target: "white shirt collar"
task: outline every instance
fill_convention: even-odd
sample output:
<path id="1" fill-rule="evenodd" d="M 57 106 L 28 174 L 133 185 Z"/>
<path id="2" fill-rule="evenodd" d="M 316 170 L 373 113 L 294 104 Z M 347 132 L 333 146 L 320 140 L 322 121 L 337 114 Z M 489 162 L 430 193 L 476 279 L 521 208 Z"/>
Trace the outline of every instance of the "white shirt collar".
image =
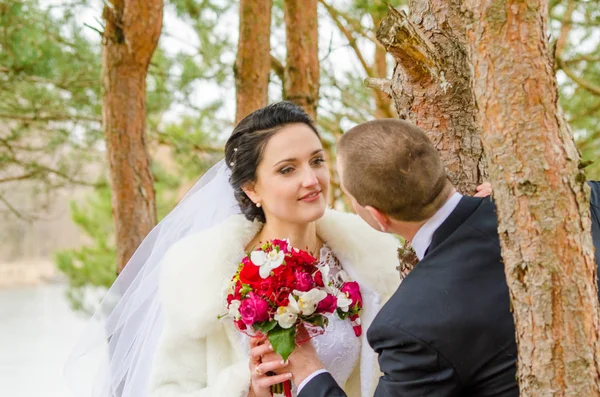
<path id="1" fill-rule="evenodd" d="M 428 248 L 431 243 L 433 234 L 450 215 L 457 206 L 462 197 L 461 193 L 455 192 L 446 202 L 416 233 L 412 241 L 412 246 L 419 260 L 422 260 Z"/>

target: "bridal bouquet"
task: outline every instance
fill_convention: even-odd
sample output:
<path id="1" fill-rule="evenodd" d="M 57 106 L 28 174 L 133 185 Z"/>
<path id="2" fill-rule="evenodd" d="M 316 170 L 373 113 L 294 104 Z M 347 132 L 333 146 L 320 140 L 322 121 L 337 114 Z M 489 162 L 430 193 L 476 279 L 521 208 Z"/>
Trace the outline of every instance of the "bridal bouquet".
<path id="1" fill-rule="evenodd" d="M 335 313 L 342 319 L 348 318 L 352 323 L 356 336 L 361 336 L 359 313 L 362 307 L 362 299 L 358 283 L 351 281 L 336 282 L 329 278 L 328 269 L 320 269 L 315 258 L 308 252 L 292 247 L 288 240 L 271 240 L 247 255 L 240 264 L 229 285 L 226 307 L 236 327 L 241 331 L 253 336 L 257 331 L 266 334 L 275 352 L 286 360 L 295 348 L 297 328 L 304 323 L 314 332 L 323 333 L 328 322 L 327 314 Z M 272 392 L 279 393 L 285 391 L 286 396 L 291 396 L 291 383 L 288 381 Z"/>

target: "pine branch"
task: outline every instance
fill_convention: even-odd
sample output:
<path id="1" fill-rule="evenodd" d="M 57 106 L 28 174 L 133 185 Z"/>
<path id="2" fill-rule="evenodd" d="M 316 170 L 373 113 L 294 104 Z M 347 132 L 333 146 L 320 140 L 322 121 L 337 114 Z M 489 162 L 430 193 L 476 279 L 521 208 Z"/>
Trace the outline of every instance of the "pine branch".
<path id="1" fill-rule="evenodd" d="M 37 122 L 60 121 L 85 121 L 100 122 L 103 120 L 99 117 L 68 115 L 24 115 L 4 113 L 0 113 L 0 119 L 14 120 L 30 122 Z"/>
<path id="2" fill-rule="evenodd" d="M 560 57 L 556 59 L 558 66 L 568 77 L 582 88 L 595 95 L 600 96 L 600 87 L 580 77 L 568 66 L 564 63 Z"/>
<path id="3" fill-rule="evenodd" d="M 278 60 L 275 56 L 271 54 L 271 68 L 280 79 L 283 83 L 284 81 L 284 70 L 285 70 L 284 66 L 281 61 Z"/>
<path id="4" fill-rule="evenodd" d="M 356 40 L 350 31 L 343 24 L 340 19 L 340 13 L 335 9 L 322 0 L 319 1 L 326 9 L 336 25 L 341 32 L 346 38 L 350 46 L 354 51 L 368 77 L 374 77 L 372 69 L 368 64 L 364 58 L 361 51 L 358 47 Z"/>

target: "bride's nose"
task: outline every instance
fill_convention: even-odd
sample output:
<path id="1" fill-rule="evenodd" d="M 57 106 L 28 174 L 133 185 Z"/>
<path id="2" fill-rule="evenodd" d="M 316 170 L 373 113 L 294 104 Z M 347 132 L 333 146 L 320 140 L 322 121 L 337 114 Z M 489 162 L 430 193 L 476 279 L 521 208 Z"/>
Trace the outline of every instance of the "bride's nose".
<path id="1" fill-rule="evenodd" d="M 308 168 L 304 173 L 303 175 L 302 186 L 305 187 L 311 187 L 316 185 L 319 183 L 316 175 L 314 170 L 312 168 Z"/>

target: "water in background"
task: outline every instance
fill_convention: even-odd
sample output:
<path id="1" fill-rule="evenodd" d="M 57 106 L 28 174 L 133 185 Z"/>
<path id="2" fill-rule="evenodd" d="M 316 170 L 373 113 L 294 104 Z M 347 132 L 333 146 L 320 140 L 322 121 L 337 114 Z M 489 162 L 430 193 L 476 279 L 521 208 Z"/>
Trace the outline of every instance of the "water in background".
<path id="1" fill-rule="evenodd" d="M 86 319 L 75 315 L 70 309 L 65 297 L 66 286 L 62 284 L 44 284 L 35 286 L 0 289 L 0 397 L 69 397 L 73 395 L 65 384 L 62 373 L 64 363 L 71 349 L 84 330 Z"/>

